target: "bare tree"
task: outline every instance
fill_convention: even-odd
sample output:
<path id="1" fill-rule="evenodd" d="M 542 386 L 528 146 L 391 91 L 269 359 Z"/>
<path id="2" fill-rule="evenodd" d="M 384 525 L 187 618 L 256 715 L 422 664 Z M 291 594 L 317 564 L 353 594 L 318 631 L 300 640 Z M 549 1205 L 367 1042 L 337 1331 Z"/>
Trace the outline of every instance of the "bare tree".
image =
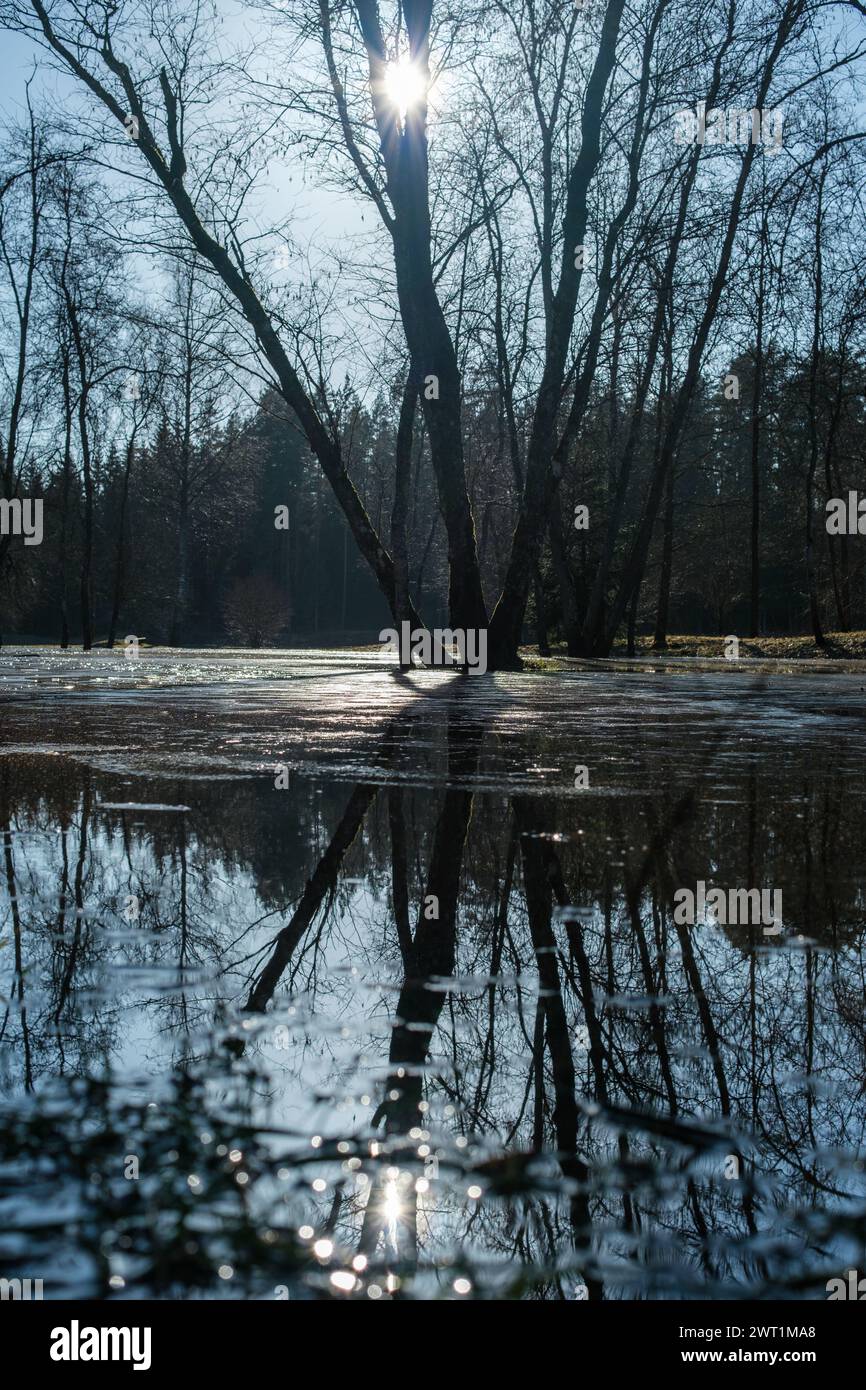
<path id="1" fill-rule="evenodd" d="M 40 254 L 45 193 L 44 174 L 49 158 L 46 139 L 33 111 L 28 83 L 27 92 L 28 124 L 23 139 L 25 157 L 7 171 L 0 186 L 0 253 L 11 312 L 11 336 L 9 359 L 3 353 L 3 423 L 0 438 L 0 497 L 9 503 L 18 496 L 22 473 L 37 409 L 31 368 L 34 303 Z M 0 578 L 3 573 L 12 544 L 12 533 L 0 534 Z M 25 204 L 21 223 L 10 228 L 10 204 L 14 198 L 22 198 Z"/>

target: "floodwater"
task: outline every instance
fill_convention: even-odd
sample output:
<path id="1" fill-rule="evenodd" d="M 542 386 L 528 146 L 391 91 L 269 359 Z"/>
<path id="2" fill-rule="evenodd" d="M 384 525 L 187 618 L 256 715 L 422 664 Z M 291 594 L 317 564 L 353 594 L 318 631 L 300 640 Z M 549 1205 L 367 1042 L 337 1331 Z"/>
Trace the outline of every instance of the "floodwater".
<path id="1" fill-rule="evenodd" d="M 826 1298 L 826 1280 L 865 1262 L 866 672 L 859 670 L 589 668 L 502 676 L 397 671 L 371 652 L 70 654 L 0 651 L 0 1277 L 43 1279 L 45 1297 L 662 1299 L 666 1298 Z M 697 887 L 780 891 L 781 921 L 675 920 L 676 892 Z"/>

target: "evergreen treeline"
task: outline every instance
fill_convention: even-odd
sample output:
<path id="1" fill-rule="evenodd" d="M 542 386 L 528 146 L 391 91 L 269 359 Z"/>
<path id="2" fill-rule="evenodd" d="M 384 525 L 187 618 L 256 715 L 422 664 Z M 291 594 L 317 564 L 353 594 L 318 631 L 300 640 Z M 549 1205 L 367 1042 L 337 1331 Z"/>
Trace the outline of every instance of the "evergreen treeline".
<path id="1" fill-rule="evenodd" d="M 255 407 L 221 425 L 211 414 L 189 442 L 188 471 L 197 480 L 184 506 L 181 464 L 185 454 L 181 423 L 165 420 L 128 455 L 116 439 L 94 455 L 94 632 L 97 643 L 135 634 L 152 643 L 279 643 L 376 639 L 389 614 L 282 400 L 267 391 Z M 728 400 L 720 383 L 705 382 L 691 413 L 688 434 L 678 456 L 669 504 L 657 530 L 636 612 L 636 631 L 643 635 L 744 633 L 749 621 L 750 419 L 742 403 L 752 389 L 754 353 L 734 362 L 741 400 Z M 808 365 L 771 352 L 767 354 L 760 484 L 763 497 L 761 627 L 763 633 L 795 634 L 809 631 L 809 602 L 802 541 L 806 446 L 809 430 Z M 75 472 L 65 496 L 62 470 L 34 459 L 32 495 L 44 498 L 45 538 L 40 548 L 16 547 L 4 578 L 5 639 L 80 641 L 79 578 L 86 499 L 80 475 Z M 855 537 L 830 538 L 824 525 L 825 499 L 862 486 L 864 437 L 862 374 L 834 360 L 824 363 L 820 434 L 834 437 L 815 492 L 819 600 L 830 630 L 866 629 L 865 553 Z M 562 480 L 564 511 L 587 506 L 590 525 L 565 537 L 570 565 L 580 588 L 587 592 L 598 562 L 601 531 L 592 521 L 605 515 L 616 443 L 610 399 L 598 399 L 590 412 L 588 430 Z M 481 522 L 479 551 L 486 585 L 497 586 L 506 564 L 516 500 L 490 446 L 494 401 L 466 404 L 464 427 L 474 461 L 472 499 Z M 384 393 L 368 412 L 348 388 L 342 393 L 358 485 L 375 501 L 374 520 L 380 526 L 391 508 L 398 404 Z M 447 572 L 442 560 L 445 540 L 422 449 L 418 449 L 409 515 L 409 571 L 413 589 L 430 620 L 447 621 Z M 526 640 L 537 639 L 539 610 L 548 640 L 562 640 L 563 628 L 555 568 L 548 550 L 528 614 Z M 64 587 L 71 596 L 64 630 L 60 599 Z M 647 476 L 652 459 L 639 457 L 636 471 Z M 617 416 L 629 415 L 628 398 L 618 402 Z M 60 548 L 66 510 L 65 557 Z"/>

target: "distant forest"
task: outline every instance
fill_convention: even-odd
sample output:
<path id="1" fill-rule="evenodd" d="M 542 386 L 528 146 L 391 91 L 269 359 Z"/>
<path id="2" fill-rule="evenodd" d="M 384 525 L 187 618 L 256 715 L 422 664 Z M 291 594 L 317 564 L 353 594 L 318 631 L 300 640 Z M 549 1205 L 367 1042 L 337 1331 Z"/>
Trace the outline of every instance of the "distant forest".
<path id="1" fill-rule="evenodd" d="M 342 640 L 375 641 L 389 613 L 283 401 L 268 391 L 254 411 L 219 426 L 210 403 L 201 401 L 188 439 L 182 418 L 163 417 L 130 445 L 129 433 L 96 446 L 93 460 L 94 634 L 99 643 L 135 633 L 151 643 L 189 644 L 226 642 L 256 645 Z M 748 631 L 751 426 L 748 410 L 726 400 L 717 383 L 701 384 L 648 560 L 636 616 L 637 634 L 676 633 L 727 634 Z M 803 544 L 803 499 L 810 424 L 809 367 L 770 352 L 764 387 L 764 436 L 761 442 L 762 529 L 761 632 L 792 634 L 810 630 Z M 80 577 L 87 500 L 77 469 L 65 484 L 62 466 L 35 462 L 29 495 L 45 498 L 45 539 L 41 548 L 17 548 L 4 580 L 5 640 L 81 641 Z M 823 525 L 824 498 L 863 484 L 865 440 L 862 369 L 828 362 L 819 410 L 823 466 L 817 490 L 819 599 L 830 629 L 866 629 L 866 548 L 854 538 L 830 538 Z M 599 560 L 600 529 L 591 520 L 605 515 L 618 434 L 629 417 L 631 401 L 600 393 L 562 481 L 563 511 L 589 506 L 590 528 L 566 533 L 568 562 L 579 588 L 586 593 Z M 492 592 L 502 584 L 516 508 L 515 486 L 502 462 L 493 392 L 464 408 L 472 505 L 480 520 L 479 549 L 485 583 Z M 399 403 L 384 393 L 368 412 L 347 386 L 340 399 L 347 454 L 378 529 L 389 514 Z M 434 621 L 447 621 L 446 547 L 424 443 L 418 440 L 413 462 L 409 525 L 409 571 L 416 603 Z M 562 615 L 553 563 L 546 553 L 528 611 L 526 641 L 539 640 L 539 618 L 548 641 L 563 640 Z M 652 467 L 653 417 L 648 414 L 635 470 L 645 483 Z M 731 366 L 740 376 L 741 403 L 753 391 L 754 355 L 746 354 Z M 288 507 L 288 529 L 277 529 L 277 510 Z"/>
<path id="2" fill-rule="evenodd" d="M 866 535 L 828 535 L 826 502 L 866 488 L 866 208 L 854 73 L 866 47 L 861 5 L 764 0 L 747 3 L 562 4 L 560 0 L 439 4 L 250 4 L 269 41 L 245 48 L 209 8 L 0 2 L 0 19 L 61 72 L 63 99 L 30 82 L 20 120 L 8 125 L 0 149 L 0 498 L 43 501 L 43 543 L 0 535 L 1 640 L 120 645 L 128 633 L 152 643 L 269 645 L 373 641 L 395 619 L 491 627 L 492 666 L 511 665 L 519 641 L 601 656 L 626 635 L 799 633 L 866 630 Z M 690 143 L 686 116 L 701 100 L 707 108 L 782 111 L 769 146 L 730 122 Z M 326 190 L 315 235 L 293 221 L 295 189 Z"/>

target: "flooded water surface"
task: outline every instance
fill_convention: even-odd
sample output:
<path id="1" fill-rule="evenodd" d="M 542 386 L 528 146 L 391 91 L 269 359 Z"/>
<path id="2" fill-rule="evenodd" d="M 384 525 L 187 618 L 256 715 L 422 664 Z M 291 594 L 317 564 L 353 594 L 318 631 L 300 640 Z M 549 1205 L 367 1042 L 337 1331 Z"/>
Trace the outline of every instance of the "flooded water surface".
<path id="1" fill-rule="evenodd" d="M 862 672 L 581 671 L 479 677 L 393 670 L 368 653 L 240 657 L 236 654 L 40 655 L 11 651 L 0 662 L 0 1275 L 44 1280 L 45 1297 L 160 1297 L 412 1299 L 825 1298 L 826 1280 L 865 1260 L 866 681 Z M 762 889 L 780 911 L 752 912 Z M 724 889 L 728 910 L 705 905 Z"/>

